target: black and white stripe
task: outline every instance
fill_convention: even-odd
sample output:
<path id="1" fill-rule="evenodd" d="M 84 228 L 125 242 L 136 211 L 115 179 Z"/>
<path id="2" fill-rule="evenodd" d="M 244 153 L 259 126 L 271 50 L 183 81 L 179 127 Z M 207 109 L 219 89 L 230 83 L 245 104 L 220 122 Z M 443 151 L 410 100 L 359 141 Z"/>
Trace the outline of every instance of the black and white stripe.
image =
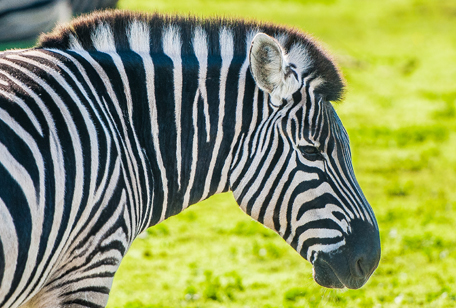
<path id="1" fill-rule="evenodd" d="M 307 35 L 286 28 L 236 20 L 184 18 L 113 11 L 83 17 L 43 37 L 38 48 L 0 54 L 0 258 L 0 307 L 103 307 L 106 303 L 113 276 L 132 241 L 143 230 L 216 193 L 232 190 L 241 208 L 254 218 L 277 232 L 304 257 L 314 264 L 316 282 L 329 287 L 360 287 L 375 269 L 379 256 L 378 232 L 375 218 L 356 181 L 351 165 L 348 137 L 329 101 L 340 99 L 343 82 L 335 66 Z M 333 262 L 330 255 L 352 256 L 361 254 L 356 243 L 361 236 L 363 245 L 372 251 L 353 261 L 355 268 Z"/>

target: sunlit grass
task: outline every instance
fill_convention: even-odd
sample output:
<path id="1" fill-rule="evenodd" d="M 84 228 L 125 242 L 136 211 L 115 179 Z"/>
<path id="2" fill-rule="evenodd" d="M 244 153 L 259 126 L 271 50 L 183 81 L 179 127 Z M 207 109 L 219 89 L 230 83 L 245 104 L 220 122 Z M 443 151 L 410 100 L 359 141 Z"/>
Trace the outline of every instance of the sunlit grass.
<path id="1" fill-rule="evenodd" d="M 379 267 L 366 286 L 359 290 L 330 290 L 319 287 L 312 279 L 310 265 L 276 235 L 253 221 L 239 210 L 230 194 L 216 196 L 149 230 L 136 240 L 117 273 L 109 302 L 109 308 L 203 307 L 456 307 L 456 91 L 456 2 L 449 0 L 373 0 L 227 1 L 191 0 L 181 1 L 120 0 L 119 7 L 140 10 L 186 13 L 208 16 L 218 15 L 237 16 L 287 24 L 305 30 L 320 40 L 333 54 L 347 80 L 348 87 L 344 102 L 335 106 L 351 138 L 354 166 L 359 182 L 376 213 L 381 232 L 382 259 Z"/>

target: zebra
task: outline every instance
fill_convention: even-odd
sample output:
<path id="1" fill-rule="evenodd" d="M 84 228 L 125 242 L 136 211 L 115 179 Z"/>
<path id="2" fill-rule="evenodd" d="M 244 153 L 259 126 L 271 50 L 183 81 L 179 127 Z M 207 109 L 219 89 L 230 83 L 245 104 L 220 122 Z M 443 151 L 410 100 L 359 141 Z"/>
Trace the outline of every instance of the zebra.
<path id="1" fill-rule="evenodd" d="M 348 135 L 330 102 L 341 100 L 344 88 L 343 78 L 330 56 L 308 35 L 285 26 L 238 19 L 179 16 L 110 10 L 81 17 L 42 36 L 35 48 L 2 52 L 0 61 L 0 307 L 102 307 L 106 305 L 114 274 L 135 237 L 147 228 L 155 225 L 214 194 L 231 191 L 243 211 L 278 234 L 312 265 L 314 280 L 323 287 L 356 289 L 364 285 L 380 261 L 380 243 L 378 226 L 373 211 L 354 177 Z"/>
<path id="2" fill-rule="evenodd" d="M 67 22 L 71 19 L 72 15 L 77 15 L 98 9 L 115 8 L 118 0 L 4 0 L 0 2 L 0 42 L 7 42 L 36 39 L 40 33 L 49 31 L 53 29 L 57 23 Z"/>

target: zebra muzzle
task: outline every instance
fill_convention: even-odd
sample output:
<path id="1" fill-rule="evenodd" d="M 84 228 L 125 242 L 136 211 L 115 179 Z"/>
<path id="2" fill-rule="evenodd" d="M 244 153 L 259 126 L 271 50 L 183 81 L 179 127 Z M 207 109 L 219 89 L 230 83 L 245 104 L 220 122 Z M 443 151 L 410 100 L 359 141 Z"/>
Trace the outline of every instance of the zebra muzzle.
<path id="1" fill-rule="evenodd" d="M 315 281 L 322 286 L 329 288 L 344 288 L 357 289 L 363 286 L 368 280 L 378 266 L 380 259 L 380 240 L 378 230 L 370 224 L 360 220 L 352 220 L 352 233 L 346 236 L 345 245 L 331 252 L 321 252 L 317 253 L 313 261 L 313 276 Z"/>

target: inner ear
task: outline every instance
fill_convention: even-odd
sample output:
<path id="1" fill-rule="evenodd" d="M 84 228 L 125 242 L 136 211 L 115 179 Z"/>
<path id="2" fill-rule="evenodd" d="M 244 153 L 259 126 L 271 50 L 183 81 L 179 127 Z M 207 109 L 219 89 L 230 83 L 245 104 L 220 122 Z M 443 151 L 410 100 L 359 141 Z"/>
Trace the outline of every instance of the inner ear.
<path id="1" fill-rule="evenodd" d="M 271 100 L 279 103 L 300 88 L 298 76 L 293 65 L 287 62 L 283 49 L 277 40 L 263 33 L 259 33 L 254 38 L 251 45 L 249 56 L 250 67 L 254 79 L 258 87 L 271 95 Z"/>
<path id="2" fill-rule="evenodd" d="M 254 78 L 259 88 L 271 94 L 275 88 L 280 82 L 282 78 L 283 55 L 281 47 L 277 40 L 263 33 L 259 33 L 254 38 L 251 45 L 249 56 L 250 67 Z"/>

